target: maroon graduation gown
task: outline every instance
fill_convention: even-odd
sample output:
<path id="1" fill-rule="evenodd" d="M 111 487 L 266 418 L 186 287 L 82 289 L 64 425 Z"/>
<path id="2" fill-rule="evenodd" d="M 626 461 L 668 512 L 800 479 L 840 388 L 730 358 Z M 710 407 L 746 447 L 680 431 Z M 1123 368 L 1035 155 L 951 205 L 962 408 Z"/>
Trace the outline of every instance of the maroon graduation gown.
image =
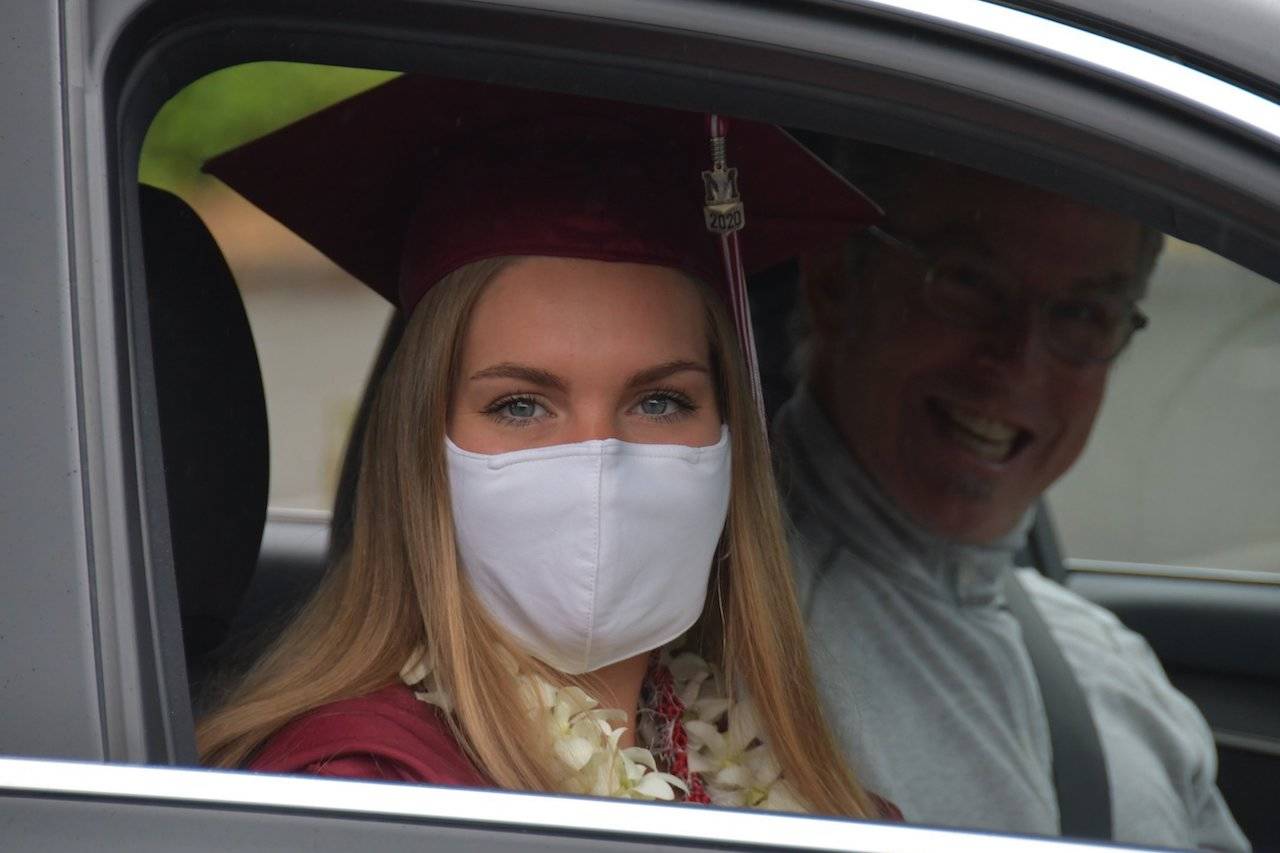
<path id="1" fill-rule="evenodd" d="M 298 717 L 272 736 L 247 765 L 255 771 L 414 782 L 471 787 L 494 787 L 467 758 L 437 708 L 415 699 L 412 690 L 403 684 L 393 684 L 372 693 L 324 705 Z"/>
<path id="2" fill-rule="evenodd" d="M 248 765 L 249 770 L 277 773 L 300 773 L 325 776 L 413 782 L 470 787 L 495 787 L 466 757 L 439 709 L 416 699 L 411 689 L 402 684 L 393 684 L 364 696 L 327 704 L 291 721 L 265 743 Z M 873 794 L 883 820 L 902 821 L 901 812 L 890 802 Z"/>

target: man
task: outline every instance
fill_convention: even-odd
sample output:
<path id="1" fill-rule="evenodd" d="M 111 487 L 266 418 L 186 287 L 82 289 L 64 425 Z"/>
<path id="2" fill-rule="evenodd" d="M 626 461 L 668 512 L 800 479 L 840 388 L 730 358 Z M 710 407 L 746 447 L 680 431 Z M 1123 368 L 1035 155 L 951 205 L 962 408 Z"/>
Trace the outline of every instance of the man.
<path id="1" fill-rule="evenodd" d="M 831 717 L 867 785 L 895 801 L 910 821 L 1054 835 L 1060 828 L 1045 707 L 1018 622 L 1005 605 L 1004 584 L 1031 522 L 1034 501 L 1080 456 L 1102 400 L 1110 364 L 1145 321 L 1137 307 L 1160 247 L 1160 235 L 1120 216 L 1016 183 L 927 159 L 862 146 L 848 154 L 863 167 L 852 177 L 888 211 L 881 236 L 859 237 L 845 250 L 801 259 L 810 326 L 807 385 L 781 410 L 776 421 L 783 485 L 797 529 L 798 583 L 815 661 Z M 1248 849 L 1215 786 L 1216 758 L 1209 730 L 1194 705 L 1171 686 L 1146 643 L 1107 612 L 1028 570 L 1018 575 L 1080 683 L 1098 730 L 1111 788 L 1114 836 L 1118 842 Z"/>

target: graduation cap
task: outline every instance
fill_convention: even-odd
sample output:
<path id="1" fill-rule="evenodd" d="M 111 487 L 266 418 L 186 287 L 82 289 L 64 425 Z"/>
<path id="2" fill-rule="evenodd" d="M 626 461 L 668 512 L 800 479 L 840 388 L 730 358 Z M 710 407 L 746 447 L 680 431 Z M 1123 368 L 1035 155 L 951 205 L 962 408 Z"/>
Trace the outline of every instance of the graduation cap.
<path id="1" fill-rule="evenodd" d="M 432 285 L 464 264 L 495 256 L 532 255 L 657 264 L 683 270 L 717 289 L 731 306 L 759 394 L 744 277 L 808 250 L 834 245 L 880 218 L 877 207 L 778 127 L 696 113 L 465 81 L 406 74 L 210 160 L 204 168 L 383 296 L 409 313 Z"/>

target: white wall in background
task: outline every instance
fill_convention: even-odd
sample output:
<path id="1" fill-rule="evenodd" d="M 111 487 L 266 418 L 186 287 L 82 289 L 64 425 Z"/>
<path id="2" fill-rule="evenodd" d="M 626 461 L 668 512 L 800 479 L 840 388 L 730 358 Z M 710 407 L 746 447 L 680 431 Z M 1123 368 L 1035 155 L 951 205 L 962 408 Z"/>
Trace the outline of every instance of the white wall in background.
<path id="1" fill-rule="evenodd" d="M 1195 246 L 1170 240 L 1143 308 L 1152 320 L 1114 367 L 1106 402 L 1088 449 L 1076 467 L 1051 491 L 1050 500 L 1066 555 L 1082 558 L 1280 571 L 1280 286 Z"/>

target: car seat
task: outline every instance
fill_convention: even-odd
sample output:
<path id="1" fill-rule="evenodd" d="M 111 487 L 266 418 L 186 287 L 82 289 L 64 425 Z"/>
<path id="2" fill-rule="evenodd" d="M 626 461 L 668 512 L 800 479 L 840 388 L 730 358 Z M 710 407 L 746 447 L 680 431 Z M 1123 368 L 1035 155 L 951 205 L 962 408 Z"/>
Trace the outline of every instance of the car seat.
<path id="1" fill-rule="evenodd" d="M 139 197 L 157 407 L 172 550 L 189 681 L 194 695 L 202 686 L 240 606 L 257 562 L 268 501 L 269 456 L 266 405 L 258 359 L 245 309 L 231 272 L 213 237 L 195 212 L 176 195 L 143 185 Z"/>

